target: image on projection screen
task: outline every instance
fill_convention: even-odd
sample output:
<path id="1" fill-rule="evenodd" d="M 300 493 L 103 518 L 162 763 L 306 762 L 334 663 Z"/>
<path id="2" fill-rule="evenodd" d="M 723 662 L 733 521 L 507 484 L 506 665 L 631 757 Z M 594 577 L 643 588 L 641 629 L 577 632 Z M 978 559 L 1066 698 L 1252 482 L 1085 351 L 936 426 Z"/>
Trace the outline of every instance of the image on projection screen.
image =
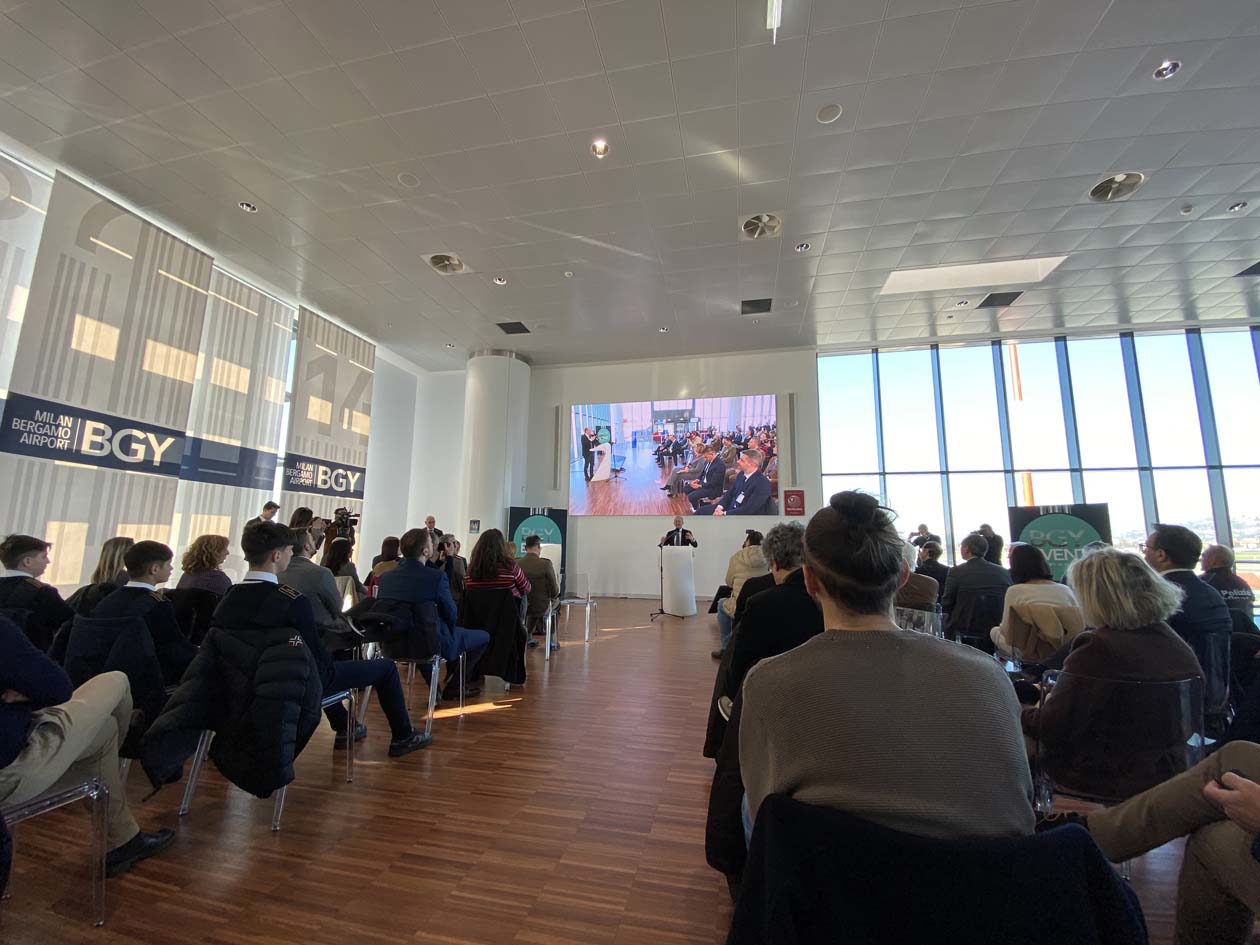
<path id="1" fill-rule="evenodd" d="M 576 405 L 571 410 L 569 477 L 569 515 L 641 515 L 710 514 L 733 487 L 743 467 L 749 488 L 729 497 L 725 511 L 730 514 L 778 514 L 778 441 L 775 395 L 740 396 Z M 760 451 L 759 468 L 751 468 L 752 458 L 741 456 L 748 448 Z M 705 450 L 712 446 L 713 458 L 706 459 Z"/>

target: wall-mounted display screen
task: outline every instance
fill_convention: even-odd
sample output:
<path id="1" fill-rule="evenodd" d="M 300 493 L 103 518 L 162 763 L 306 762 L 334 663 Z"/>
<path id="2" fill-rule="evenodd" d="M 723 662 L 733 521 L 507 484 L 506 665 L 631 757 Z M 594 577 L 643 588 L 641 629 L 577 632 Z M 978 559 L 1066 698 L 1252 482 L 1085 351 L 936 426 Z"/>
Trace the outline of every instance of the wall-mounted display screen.
<path id="1" fill-rule="evenodd" d="M 746 395 L 741 396 L 573 405 L 569 457 L 569 515 L 737 515 L 778 514 L 778 439 L 775 395 Z"/>

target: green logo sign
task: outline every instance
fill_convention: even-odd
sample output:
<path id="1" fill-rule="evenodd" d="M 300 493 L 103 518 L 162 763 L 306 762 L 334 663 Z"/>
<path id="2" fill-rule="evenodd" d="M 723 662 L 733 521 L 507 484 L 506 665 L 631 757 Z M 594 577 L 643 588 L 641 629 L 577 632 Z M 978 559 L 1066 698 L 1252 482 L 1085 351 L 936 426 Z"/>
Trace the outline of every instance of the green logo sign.
<path id="1" fill-rule="evenodd" d="M 596 438 L 600 444 L 605 444 L 611 442 L 611 432 L 609 427 L 603 426 L 599 426 L 596 430 Z"/>
<path id="2" fill-rule="evenodd" d="M 562 544 L 560 530 L 556 523 L 548 517 L 543 515 L 531 515 L 522 521 L 517 527 L 513 535 L 513 541 L 522 555 L 524 551 L 524 542 L 527 537 L 534 534 L 538 535 L 543 544 Z"/>
<path id="3" fill-rule="evenodd" d="M 1079 557 L 1084 546 L 1092 542 L 1101 540 L 1101 536 L 1093 525 L 1076 516 L 1062 513 L 1052 513 L 1036 517 L 1024 527 L 1016 540 L 1037 546 L 1046 556 L 1055 580 L 1062 580 L 1069 565 Z"/>

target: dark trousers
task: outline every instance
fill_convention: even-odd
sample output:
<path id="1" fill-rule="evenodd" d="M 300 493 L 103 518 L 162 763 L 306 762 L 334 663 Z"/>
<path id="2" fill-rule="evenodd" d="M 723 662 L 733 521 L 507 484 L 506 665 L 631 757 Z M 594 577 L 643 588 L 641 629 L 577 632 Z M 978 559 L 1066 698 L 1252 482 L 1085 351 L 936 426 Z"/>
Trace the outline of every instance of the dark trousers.
<path id="1" fill-rule="evenodd" d="M 690 504 L 695 508 L 700 508 L 701 500 L 708 498 L 717 498 L 724 494 L 724 490 L 719 487 L 702 487 L 688 492 L 687 497 Z"/>
<path id="2" fill-rule="evenodd" d="M 348 660 L 334 663 L 331 675 L 324 687 L 325 695 L 348 689 L 361 689 L 368 686 L 374 687 L 382 709 L 390 725 L 393 741 L 407 737 L 413 731 L 396 666 L 392 660 L 384 659 L 367 660 Z M 325 709 L 326 717 L 335 731 L 339 734 L 346 732 L 347 714 L 343 703 L 339 703 Z"/>
<path id="3" fill-rule="evenodd" d="M 584 471 L 584 478 L 588 480 L 592 479 L 594 474 L 595 460 L 595 454 L 592 452 L 583 453 Z"/>
<path id="4" fill-rule="evenodd" d="M 490 635 L 486 630 L 456 627 L 442 641 L 444 659 L 451 664 L 457 663 L 461 653 L 466 653 L 466 664 L 469 668 L 474 667 L 490 641 Z"/>

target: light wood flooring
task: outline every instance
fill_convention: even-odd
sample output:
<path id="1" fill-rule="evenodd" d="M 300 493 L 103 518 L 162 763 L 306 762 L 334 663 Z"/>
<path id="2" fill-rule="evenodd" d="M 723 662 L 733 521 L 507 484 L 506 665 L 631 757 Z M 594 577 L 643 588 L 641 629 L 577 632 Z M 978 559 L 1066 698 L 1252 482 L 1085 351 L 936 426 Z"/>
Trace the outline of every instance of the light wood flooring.
<path id="1" fill-rule="evenodd" d="M 191 815 L 176 817 L 182 786 L 172 786 L 141 806 L 146 787 L 137 769 L 128 792 L 141 825 L 178 827 L 175 847 L 108 884 L 109 921 L 103 929 L 92 929 L 86 866 L 87 815 L 70 808 L 19 826 L 11 899 L 0 909 L 0 942 L 9 945 L 201 943 L 205 945 L 398 945 L 712 945 L 723 941 L 730 913 L 724 881 L 703 862 L 704 816 L 713 763 L 700 756 L 714 665 L 708 654 L 718 638 L 712 617 L 646 619 L 654 601 L 600 600 L 598 633 L 583 646 L 579 614 L 550 665 L 539 648 L 529 652 L 530 681 L 523 689 L 487 693 L 464 718 L 439 717 L 432 747 L 397 761 L 386 757 L 388 729 L 374 699 L 368 716 L 370 735 L 358 750 L 355 783 L 346 784 L 325 725 L 299 759 L 280 833 L 269 832 L 270 805 L 229 786 L 207 765 Z M 1133 864 L 1153 943 L 1169 943 L 1179 847 L 1171 845 Z M 413 702 L 423 703 L 426 689 L 417 678 Z"/>

